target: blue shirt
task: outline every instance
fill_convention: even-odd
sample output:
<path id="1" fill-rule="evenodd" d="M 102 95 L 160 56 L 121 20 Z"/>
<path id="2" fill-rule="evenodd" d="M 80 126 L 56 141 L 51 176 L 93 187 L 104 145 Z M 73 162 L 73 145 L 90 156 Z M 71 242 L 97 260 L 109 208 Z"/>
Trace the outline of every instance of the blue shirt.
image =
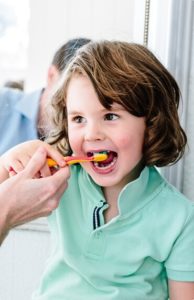
<path id="1" fill-rule="evenodd" d="M 71 167 L 71 174 L 68 187 L 64 194 L 59 206 L 49 218 L 49 224 L 51 229 L 53 244 L 52 252 L 47 264 L 42 281 L 37 292 L 33 295 L 33 300 L 116 300 L 168 300 L 168 279 L 180 281 L 194 281 L 194 205 L 164 179 L 155 168 L 145 168 L 136 180 L 127 184 L 120 193 L 118 200 L 119 214 L 109 222 L 105 224 L 103 213 L 108 207 L 101 188 L 94 183 L 90 176 L 79 165 Z"/>
<path id="2" fill-rule="evenodd" d="M 2 88 L 0 91 L 0 151 L 0 155 L 12 147 L 22 142 L 38 138 L 37 133 L 37 118 L 40 98 L 42 90 L 40 90 L 30 93 L 26 93 L 22 91 L 16 89 L 6 88 Z"/>

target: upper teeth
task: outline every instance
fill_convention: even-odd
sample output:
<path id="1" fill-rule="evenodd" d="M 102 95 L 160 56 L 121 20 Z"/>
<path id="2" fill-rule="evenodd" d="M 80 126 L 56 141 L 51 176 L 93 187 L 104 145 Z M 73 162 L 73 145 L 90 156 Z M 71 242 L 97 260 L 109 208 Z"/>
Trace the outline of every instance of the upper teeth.
<path id="1" fill-rule="evenodd" d="M 102 150 L 104 151 L 94 152 L 92 153 L 94 154 L 98 154 L 96 153 L 103 154 L 107 154 L 111 152 L 108 150 Z"/>

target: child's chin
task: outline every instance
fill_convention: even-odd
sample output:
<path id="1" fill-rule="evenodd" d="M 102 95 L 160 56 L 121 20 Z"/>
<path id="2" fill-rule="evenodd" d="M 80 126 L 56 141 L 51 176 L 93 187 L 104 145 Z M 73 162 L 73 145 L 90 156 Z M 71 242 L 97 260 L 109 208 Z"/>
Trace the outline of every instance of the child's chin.
<path id="1" fill-rule="evenodd" d="M 97 176 L 91 176 L 94 182 L 98 185 L 102 187 L 110 187 L 115 185 L 115 180 L 114 182 L 108 178 L 97 178 Z M 102 175 L 100 176 L 102 177 Z"/>

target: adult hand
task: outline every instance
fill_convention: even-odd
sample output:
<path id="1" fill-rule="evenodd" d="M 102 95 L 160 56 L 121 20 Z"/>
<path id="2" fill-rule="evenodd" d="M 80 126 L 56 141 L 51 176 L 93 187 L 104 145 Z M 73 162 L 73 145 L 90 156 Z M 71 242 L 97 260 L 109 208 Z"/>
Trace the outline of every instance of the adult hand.
<path id="1" fill-rule="evenodd" d="M 47 151 L 47 156 L 48 156 L 55 160 L 60 167 L 61 167 L 65 166 L 65 162 L 62 155 L 58 152 L 55 148 L 48 144 L 39 140 L 31 140 L 33 141 L 29 141 L 19 144 L 3 154 L 0 158 L 0 182 L 2 182 L 6 179 L 9 178 L 10 175 L 14 175 L 22 171 L 25 167 L 38 147 L 43 146 Z M 45 164 L 39 170 L 38 175 L 40 175 L 43 177 L 51 175 L 52 171 L 48 166 L 49 165 Z M 10 167 L 14 171 L 10 172 Z"/>
<path id="2" fill-rule="evenodd" d="M 34 178 L 35 175 L 43 168 L 46 163 L 46 159 L 48 155 L 48 151 L 41 146 L 35 153 L 27 165 L 25 169 L 16 175 L 6 180 L 0 186 L 0 205 L 1 209 L 0 224 L 0 243 L 11 228 L 40 217 L 49 215 L 58 205 L 61 197 L 67 187 L 67 181 L 70 175 L 68 165 L 58 170 L 55 174 L 42 178 Z"/>
<path id="3" fill-rule="evenodd" d="M 62 155 L 52 146 L 42 141 L 38 140 L 31 140 L 33 141 L 29 141 L 19 144 L 12 148 L 1 156 L 0 159 L 0 182 L 1 182 L 8 178 L 10 174 L 9 171 L 11 166 L 11 168 L 16 172 L 12 172 L 11 175 L 14 175 L 22 171 L 28 163 L 31 158 L 35 152 L 38 148 L 38 147 L 43 146 L 47 151 L 47 156 L 50 157 L 55 160 L 60 167 L 62 167 L 66 165 Z M 42 177 L 48 176 L 52 173 L 50 168 L 49 168 L 47 164 L 43 164 L 42 168 L 39 169 L 39 172 Z"/>

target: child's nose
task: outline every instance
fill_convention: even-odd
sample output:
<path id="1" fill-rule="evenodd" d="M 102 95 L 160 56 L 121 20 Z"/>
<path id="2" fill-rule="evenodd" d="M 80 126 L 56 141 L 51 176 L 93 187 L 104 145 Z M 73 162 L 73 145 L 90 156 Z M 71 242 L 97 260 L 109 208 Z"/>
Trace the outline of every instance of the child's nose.
<path id="1" fill-rule="evenodd" d="M 103 140 L 105 136 L 103 128 L 101 125 L 93 122 L 92 124 L 88 124 L 87 128 L 86 126 L 85 135 L 85 140 L 91 141 L 92 140 Z"/>

